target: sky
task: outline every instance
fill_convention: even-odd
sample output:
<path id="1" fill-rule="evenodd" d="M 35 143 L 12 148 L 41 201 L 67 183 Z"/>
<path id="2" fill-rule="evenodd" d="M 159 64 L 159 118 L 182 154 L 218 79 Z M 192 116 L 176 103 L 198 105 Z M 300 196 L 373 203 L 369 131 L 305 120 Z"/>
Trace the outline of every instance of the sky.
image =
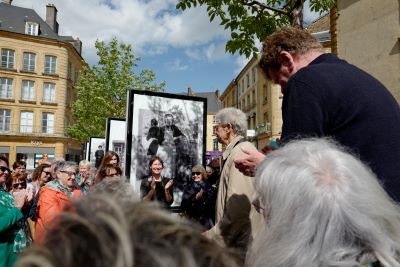
<path id="1" fill-rule="evenodd" d="M 142 68 L 148 68 L 154 71 L 156 75 L 156 82 L 166 81 L 165 93 L 185 93 L 190 86 L 194 92 L 212 92 L 218 89 L 222 93 L 228 85 L 238 74 L 248 61 L 245 57 L 225 52 L 225 45 L 230 35 L 229 31 L 224 29 L 219 23 L 218 19 L 210 23 L 205 7 L 199 7 L 188 9 L 183 12 L 176 10 L 175 6 L 178 0 L 13 0 L 12 5 L 34 9 L 45 21 L 46 4 L 55 4 L 58 11 L 57 18 L 59 25 L 59 34 L 78 38 L 83 42 L 82 57 L 91 65 L 96 64 L 98 60 L 94 44 L 97 39 L 107 42 L 115 37 L 120 41 L 132 45 L 134 54 L 141 59 L 138 63 L 138 67 L 134 69 L 134 73 L 138 73 Z M 318 15 L 305 11 L 305 22 L 315 20 Z"/>

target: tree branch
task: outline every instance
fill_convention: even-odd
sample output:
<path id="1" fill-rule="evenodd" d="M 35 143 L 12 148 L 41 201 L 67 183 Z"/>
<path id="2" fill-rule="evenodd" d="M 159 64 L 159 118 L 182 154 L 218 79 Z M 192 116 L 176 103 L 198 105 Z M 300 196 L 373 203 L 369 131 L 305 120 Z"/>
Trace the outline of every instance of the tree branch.
<path id="1" fill-rule="evenodd" d="M 250 6 L 248 7 L 258 6 L 263 10 L 268 10 L 285 15 L 286 15 L 290 14 L 286 11 L 285 10 L 276 8 L 254 0 L 250 2 L 248 2 L 245 0 L 240 1 L 242 2 L 244 6 Z"/>

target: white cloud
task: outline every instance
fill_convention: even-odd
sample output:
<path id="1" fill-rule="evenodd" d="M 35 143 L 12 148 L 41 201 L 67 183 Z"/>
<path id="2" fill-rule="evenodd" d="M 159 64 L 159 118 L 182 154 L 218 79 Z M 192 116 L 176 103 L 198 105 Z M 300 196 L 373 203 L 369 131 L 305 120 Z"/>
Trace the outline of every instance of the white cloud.
<path id="1" fill-rule="evenodd" d="M 240 72 L 247 64 L 250 60 L 248 57 L 247 59 L 245 55 L 241 55 L 236 58 L 236 64 L 237 68 L 235 69 L 235 73 L 236 75 L 240 73 Z"/>
<path id="2" fill-rule="evenodd" d="M 57 18 L 61 35 L 70 35 L 81 39 L 84 47 L 83 52 L 84 56 L 91 64 L 93 59 L 94 41 L 98 39 L 107 41 L 115 37 L 126 43 L 132 44 L 136 52 L 140 54 L 158 55 L 166 52 L 168 46 L 194 49 L 198 46 L 210 44 L 214 41 L 227 38 L 228 34 L 217 22 L 210 23 L 204 7 L 191 8 L 182 13 L 177 11 L 175 7 L 177 0 L 69 0 L 52 0 L 58 11 Z M 34 9 L 41 17 L 45 18 L 47 0 L 14 0 L 13 5 Z"/>
<path id="3" fill-rule="evenodd" d="M 175 59 L 175 60 L 166 64 L 166 67 L 171 71 L 183 71 L 188 69 L 189 67 L 189 65 L 183 64 L 180 59 Z"/>

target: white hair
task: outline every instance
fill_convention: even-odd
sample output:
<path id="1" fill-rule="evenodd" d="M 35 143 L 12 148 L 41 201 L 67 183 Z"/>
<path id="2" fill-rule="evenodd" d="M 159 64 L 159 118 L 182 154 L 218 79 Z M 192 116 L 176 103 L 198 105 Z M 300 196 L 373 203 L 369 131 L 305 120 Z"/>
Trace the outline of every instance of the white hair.
<path id="1" fill-rule="evenodd" d="M 400 266 L 400 210 L 396 203 L 387 195 L 370 169 L 358 159 L 330 140 L 324 139 L 307 139 L 292 142 L 266 156 L 256 173 L 256 189 L 259 195 L 259 199 L 264 207 L 266 227 L 263 233 L 257 236 L 247 256 L 247 266 L 270 266 L 274 267 L 293 266 L 356 266 L 376 260 L 385 266 Z"/>
<path id="2" fill-rule="evenodd" d="M 247 118 L 245 114 L 240 110 L 236 108 L 230 107 L 222 109 L 214 116 L 216 117 L 216 121 L 221 124 L 231 124 L 234 132 L 241 135 L 245 135 L 247 128 Z"/>

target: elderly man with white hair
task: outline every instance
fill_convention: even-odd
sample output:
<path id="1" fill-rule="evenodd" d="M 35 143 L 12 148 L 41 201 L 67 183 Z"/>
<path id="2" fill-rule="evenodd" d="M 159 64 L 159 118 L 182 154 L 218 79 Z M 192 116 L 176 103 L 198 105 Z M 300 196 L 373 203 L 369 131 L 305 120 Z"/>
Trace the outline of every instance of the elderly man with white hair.
<path id="1" fill-rule="evenodd" d="M 245 141 L 243 135 L 246 131 L 247 127 L 246 115 L 241 110 L 234 108 L 226 108 L 219 111 L 216 115 L 217 126 L 215 128 L 215 134 L 219 142 L 227 146 L 223 154 L 222 169 L 220 179 L 216 204 L 216 224 L 206 234 L 216 240 L 221 244 L 235 249 L 244 256 L 247 250 L 249 244 L 255 236 L 257 231 L 262 224 L 262 216 L 256 210 L 251 203 L 255 195 L 254 182 L 254 178 L 242 174 L 235 166 L 233 159 L 238 156 L 244 156 L 241 148 L 245 148 L 249 150 L 257 150 L 250 142 Z"/>
<path id="2" fill-rule="evenodd" d="M 254 241 L 246 259 L 246 266 L 256 267 L 263 266 L 279 267 L 360 266 L 400 266 L 400 214 L 399 207 L 382 188 L 373 172 L 357 158 L 327 139 L 307 139 L 291 142 L 276 151 L 269 153 L 257 169 L 256 178 L 256 189 L 258 193 L 259 206 L 265 217 L 265 228 Z"/>

